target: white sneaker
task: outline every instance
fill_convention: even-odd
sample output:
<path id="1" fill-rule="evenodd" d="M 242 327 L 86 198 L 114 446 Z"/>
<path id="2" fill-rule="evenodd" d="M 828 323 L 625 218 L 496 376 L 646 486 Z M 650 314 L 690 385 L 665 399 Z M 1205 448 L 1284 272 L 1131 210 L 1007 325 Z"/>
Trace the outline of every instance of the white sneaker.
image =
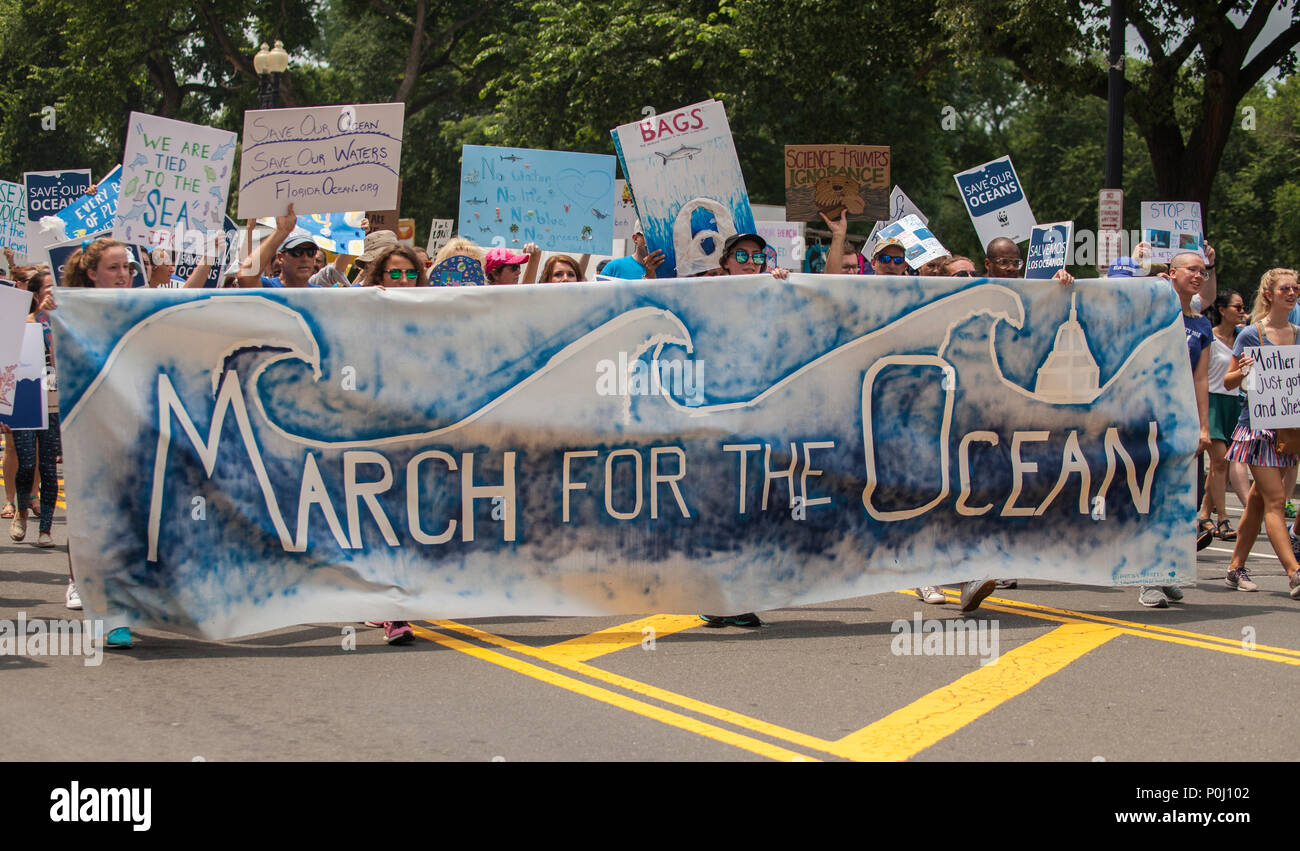
<path id="1" fill-rule="evenodd" d="M 75 582 L 70 581 L 67 587 L 65 598 L 66 609 L 74 610 L 82 610 L 82 603 Z"/>
<path id="2" fill-rule="evenodd" d="M 925 586 L 914 589 L 919 599 L 928 604 L 942 604 L 946 603 L 946 597 L 937 586 Z"/>
<path id="3" fill-rule="evenodd" d="M 36 545 L 42 548 L 48 548 L 54 546 L 51 533 L 48 531 L 41 531 L 39 533 Z"/>

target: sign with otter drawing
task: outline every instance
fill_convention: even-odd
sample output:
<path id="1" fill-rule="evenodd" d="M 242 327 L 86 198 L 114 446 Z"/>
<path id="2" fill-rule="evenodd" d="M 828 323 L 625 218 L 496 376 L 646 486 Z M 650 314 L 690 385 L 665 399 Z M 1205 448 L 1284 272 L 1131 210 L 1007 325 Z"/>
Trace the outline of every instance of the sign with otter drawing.
<path id="1" fill-rule="evenodd" d="M 666 261 L 656 270 L 656 277 L 693 276 L 719 267 L 724 241 L 735 233 L 754 232 L 754 218 L 723 104 L 715 99 L 663 113 L 612 130 L 614 144 L 623 172 L 632 188 L 648 251 L 663 250 Z"/>
<path id="2" fill-rule="evenodd" d="M 878 276 L 865 297 L 860 277 L 791 273 L 787 283 L 765 275 L 523 287 L 345 288 L 325 297 L 301 290 L 138 290 L 128 301 L 110 290 L 66 288 L 52 313 L 59 370 L 71 557 L 88 617 L 223 639 L 308 622 L 464 617 L 766 610 L 928 585 L 1007 575 L 1089 585 L 1187 584 L 1194 580 L 1196 403 L 1178 300 L 1160 278 L 1111 283 Z"/>
<path id="3" fill-rule="evenodd" d="M 889 217 L 890 150 L 888 146 L 840 145 L 786 145 L 785 151 L 786 218 L 791 222 L 821 222 L 820 213 L 835 219 L 845 210 L 849 221 L 875 221 Z"/>

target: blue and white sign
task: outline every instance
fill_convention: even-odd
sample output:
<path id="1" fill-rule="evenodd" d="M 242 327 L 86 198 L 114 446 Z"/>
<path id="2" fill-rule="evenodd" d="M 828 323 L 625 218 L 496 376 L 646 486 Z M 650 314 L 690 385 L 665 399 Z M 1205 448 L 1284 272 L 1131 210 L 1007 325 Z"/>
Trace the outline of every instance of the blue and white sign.
<path id="1" fill-rule="evenodd" d="M 298 216 L 298 227 L 308 232 L 319 247 L 333 254 L 344 254 L 356 257 L 364 253 L 364 241 L 366 233 L 361 223 L 366 214 L 362 211 L 347 212 L 317 213 Z M 270 224 L 274 226 L 273 219 Z"/>
<path id="2" fill-rule="evenodd" d="M 24 323 L 20 359 L 15 371 L 9 376 L 9 380 L 17 380 L 12 389 L 12 406 L 9 413 L 0 413 L 0 423 L 14 430 L 43 430 L 48 427 L 45 345 L 44 328 L 40 323 Z M 0 375 L 0 388 L 8 382 Z"/>
<path id="3" fill-rule="evenodd" d="M 26 207 L 25 190 L 22 184 L 0 180 L 0 247 L 10 248 L 21 257 L 26 257 L 28 250 L 28 225 L 26 217 Z"/>
<path id="4" fill-rule="evenodd" d="M 664 250 L 665 260 L 656 272 L 658 277 L 691 276 L 719 267 L 724 240 L 735 233 L 755 232 L 754 218 L 723 104 L 713 99 L 618 127 L 611 132 L 622 169 L 630 182 L 649 251 Z"/>
<path id="5" fill-rule="evenodd" d="M 1019 243 L 1029 239 L 1036 221 L 1009 156 L 1005 156 L 954 176 L 961 196 L 982 245 L 986 246 L 996 238 L 1005 237 Z"/>
<path id="6" fill-rule="evenodd" d="M 173 277 L 185 282 L 198 265 L 207 261 L 211 268 L 203 286 L 207 288 L 218 287 L 225 270 L 238 256 L 241 234 L 239 227 L 229 216 L 224 216 L 223 221 L 225 248 L 215 257 L 209 256 L 210 252 L 206 250 L 201 252 L 186 250 L 181 252 L 174 265 Z"/>
<path id="7" fill-rule="evenodd" d="M 1024 278 L 1051 278 L 1071 262 L 1073 239 L 1073 221 L 1034 226 L 1032 232 L 1026 260 Z"/>
<path id="8" fill-rule="evenodd" d="M 111 230 L 113 219 L 116 213 L 121 183 L 122 166 L 118 165 L 98 182 L 95 195 L 85 194 L 56 214 L 64 223 L 64 234 L 68 239 L 79 238 Z"/>
<path id="9" fill-rule="evenodd" d="M 85 194 L 91 183 L 91 173 L 89 169 L 72 169 L 70 170 L 27 172 L 23 174 L 27 197 L 27 216 L 29 222 L 35 223 L 45 216 L 54 215 Z"/>
<path id="10" fill-rule="evenodd" d="M 517 251 L 531 241 L 544 250 L 581 254 L 608 254 L 612 251 L 615 193 L 615 158 L 609 155 L 467 145 L 462 148 L 462 161 L 458 233 L 483 246 L 502 245 Z"/>
<path id="11" fill-rule="evenodd" d="M 877 237 L 897 240 L 904 250 L 904 256 L 910 267 L 917 269 L 931 261 L 948 255 L 948 251 L 921 220 L 917 215 L 909 215 L 881 229 Z"/>
<path id="12" fill-rule="evenodd" d="M 306 622 L 524 615 L 761 611 L 923 585 L 1008 575 L 1096 585 L 1186 584 L 1194 580 L 1196 404 L 1178 302 L 1166 282 L 1140 278 L 1122 288 L 1084 280 L 1067 289 L 1049 281 L 885 277 L 864 299 L 861 277 L 791 274 L 788 283 L 767 275 L 517 287 L 310 290 L 67 290 L 54 313 L 68 500 L 70 553 L 88 615 L 220 639 Z"/>

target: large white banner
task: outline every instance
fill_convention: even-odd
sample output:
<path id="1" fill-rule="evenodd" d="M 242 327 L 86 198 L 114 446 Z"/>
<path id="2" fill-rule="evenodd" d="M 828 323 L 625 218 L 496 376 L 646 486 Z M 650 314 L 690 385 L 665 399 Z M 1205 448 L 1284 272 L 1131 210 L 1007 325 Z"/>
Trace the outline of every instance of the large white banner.
<path id="1" fill-rule="evenodd" d="M 1152 278 L 1114 284 L 887 277 L 866 288 L 860 277 L 792 274 L 787 282 L 761 276 L 510 287 L 251 291 L 64 291 L 54 312 L 73 569 L 90 615 L 221 638 L 305 622 L 508 615 L 755 611 L 981 577 L 1012 576 L 1101 585 L 1176 584 L 1194 579 L 1196 407 L 1178 302 L 1167 283 Z"/>

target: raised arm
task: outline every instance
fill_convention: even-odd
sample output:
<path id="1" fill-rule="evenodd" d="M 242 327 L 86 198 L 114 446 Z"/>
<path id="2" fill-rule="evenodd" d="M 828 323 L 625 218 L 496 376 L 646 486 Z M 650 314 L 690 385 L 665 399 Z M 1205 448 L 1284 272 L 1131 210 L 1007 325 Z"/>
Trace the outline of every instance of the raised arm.
<path id="1" fill-rule="evenodd" d="M 245 288 L 262 286 L 260 278 L 262 270 L 269 269 L 273 261 L 278 248 L 292 232 L 297 223 L 297 218 L 294 212 L 294 205 L 290 202 L 286 215 L 277 217 L 275 230 L 259 246 L 255 255 L 251 253 L 242 263 L 237 280 L 238 285 Z"/>

